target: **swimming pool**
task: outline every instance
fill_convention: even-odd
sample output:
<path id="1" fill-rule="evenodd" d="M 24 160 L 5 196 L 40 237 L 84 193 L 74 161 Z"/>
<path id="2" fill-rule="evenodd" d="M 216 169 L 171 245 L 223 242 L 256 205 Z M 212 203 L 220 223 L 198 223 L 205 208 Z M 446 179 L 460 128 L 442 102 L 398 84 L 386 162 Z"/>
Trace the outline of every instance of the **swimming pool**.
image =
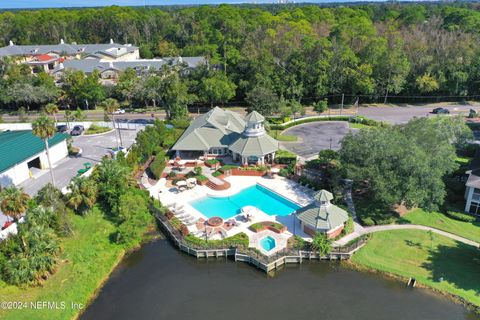
<path id="1" fill-rule="evenodd" d="M 230 218 L 240 213 L 243 206 L 254 206 L 258 208 L 269 215 L 275 215 L 286 216 L 300 208 L 298 205 L 258 184 L 242 190 L 238 193 L 232 196 L 226 197 L 213 197 L 207 196 L 192 202 L 189 204 L 208 218 L 215 216 L 218 216 L 224 219 Z"/>
<path id="2" fill-rule="evenodd" d="M 260 240 L 260 245 L 264 250 L 268 252 L 269 251 L 275 248 L 276 244 L 275 239 L 269 236 L 266 236 Z"/>

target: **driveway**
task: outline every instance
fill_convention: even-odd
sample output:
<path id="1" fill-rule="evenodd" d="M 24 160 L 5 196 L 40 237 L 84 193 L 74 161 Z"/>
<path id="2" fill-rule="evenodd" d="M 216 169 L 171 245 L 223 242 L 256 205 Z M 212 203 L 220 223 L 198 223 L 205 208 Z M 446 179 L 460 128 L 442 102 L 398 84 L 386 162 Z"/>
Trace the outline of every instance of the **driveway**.
<path id="1" fill-rule="evenodd" d="M 286 130 L 283 134 L 290 135 L 294 135 L 298 137 L 297 142 L 280 142 L 284 148 L 297 154 L 302 157 L 307 159 L 316 156 L 320 150 L 329 149 L 337 150 L 340 149 L 340 142 L 347 133 L 351 131 L 348 122 L 344 121 L 324 121 L 320 122 L 316 122 L 299 125 Z"/>
<path id="2" fill-rule="evenodd" d="M 73 137 L 73 145 L 82 149 L 82 156 L 77 158 L 67 157 L 54 165 L 54 174 L 57 188 L 61 189 L 66 186 L 74 176 L 76 176 L 78 170 L 82 168 L 84 163 L 87 162 L 94 164 L 101 161 L 102 157 L 107 154 L 110 148 L 116 147 L 115 131 L 101 135 L 91 136 L 77 136 Z M 49 170 L 43 170 L 41 175 L 23 182 L 20 186 L 24 188 L 25 192 L 33 196 L 45 185 L 51 181 Z M 134 141 L 138 131 L 134 130 L 121 130 L 121 133 L 124 147 L 130 147 Z"/>

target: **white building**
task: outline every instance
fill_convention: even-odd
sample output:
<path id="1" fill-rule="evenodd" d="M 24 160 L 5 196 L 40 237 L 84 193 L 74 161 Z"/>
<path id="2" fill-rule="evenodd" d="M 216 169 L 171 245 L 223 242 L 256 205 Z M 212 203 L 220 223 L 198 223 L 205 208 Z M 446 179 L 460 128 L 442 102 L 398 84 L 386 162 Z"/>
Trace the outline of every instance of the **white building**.
<path id="1" fill-rule="evenodd" d="M 48 169 L 48 162 L 44 142 L 39 138 L 33 134 L 31 130 L 24 130 L 20 131 L 6 131 L 0 133 L 0 187 L 6 187 L 12 185 L 17 185 L 32 177 L 35 173 L 43 169 Z M 67 134 L 57 134 L 49 140 L 50 157 L 53 165 L 67 156 L 68 152 L 66 140 Z"/>

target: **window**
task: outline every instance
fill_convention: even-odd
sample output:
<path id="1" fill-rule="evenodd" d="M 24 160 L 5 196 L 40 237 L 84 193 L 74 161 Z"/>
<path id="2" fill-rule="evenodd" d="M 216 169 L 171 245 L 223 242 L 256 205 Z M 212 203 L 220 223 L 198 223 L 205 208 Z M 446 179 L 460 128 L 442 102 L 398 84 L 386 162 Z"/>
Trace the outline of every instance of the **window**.
<path id="1" fill-rule="evenodd" d="M 472 202 L 470 206 L 469 213 L 473 214 L 478 215 L 480 214 L 480 204 L 478 203 Z"/>

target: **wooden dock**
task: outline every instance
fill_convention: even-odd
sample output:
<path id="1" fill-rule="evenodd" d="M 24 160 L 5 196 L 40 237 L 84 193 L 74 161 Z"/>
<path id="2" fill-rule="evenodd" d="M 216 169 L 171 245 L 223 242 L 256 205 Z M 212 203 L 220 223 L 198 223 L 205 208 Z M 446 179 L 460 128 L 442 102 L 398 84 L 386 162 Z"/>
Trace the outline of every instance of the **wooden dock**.
<path id="1" fill-rule="evenodd" d="M 181 241 L 177 231 L 173 230 L 168 221 L 164 216 L 155 215 L 157 219 L 160 228 L 169 239 L 179 250 L 195 257 L 198 259 L 223 258 L 233 257 L 235 261 L 245 262 L 253 265 L 259 269 L 268 273 L 288 264 L 300 264 L 305 260 L 342 260 L 349 259 L 351 255 L 366 243 L 362 242 L 353 249 L 347 252 L 333 251 L 329 254 L 325 256 L 320 256 L 317 252 L 297 250 L 293 251 L 280 252 L 271 257 L 264 256 L 254 252 L 242 252 L 242 250 L 235 248 L 220 248 L 198 249 L 190 246 Z"/>

